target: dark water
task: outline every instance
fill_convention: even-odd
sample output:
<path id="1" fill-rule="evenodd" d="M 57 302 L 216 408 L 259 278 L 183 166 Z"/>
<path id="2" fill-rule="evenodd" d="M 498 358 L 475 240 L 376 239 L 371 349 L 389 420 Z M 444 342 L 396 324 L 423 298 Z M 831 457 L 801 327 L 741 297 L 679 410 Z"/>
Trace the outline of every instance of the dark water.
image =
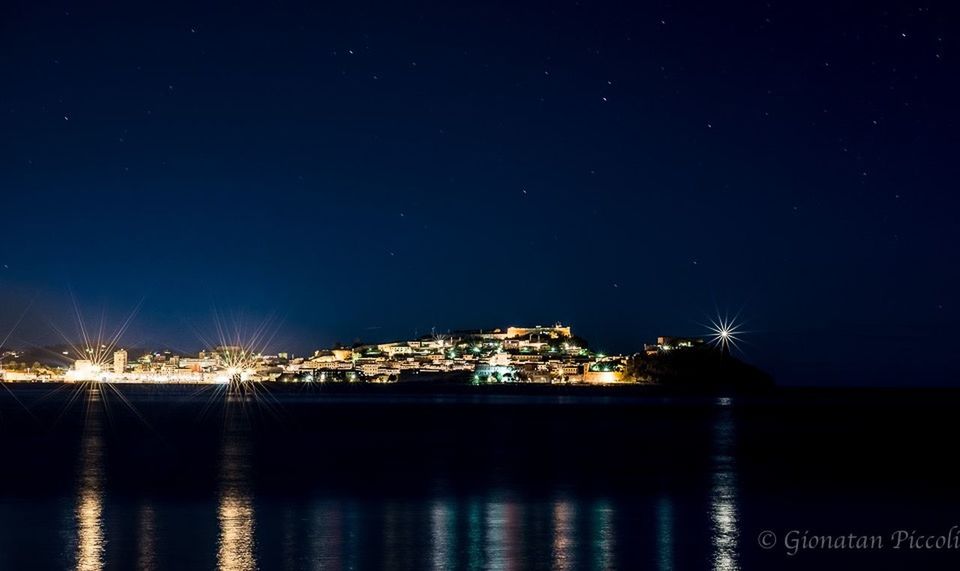
<path id="1" fill-rule="evenodd" d="M 212 389 L 101 388 L 0 386 L 0 569 L 589 569 L 957 568 L 960 548 L 894 549 L 890 536 L 900 529 L 920 535 L 945 535 L 960 522 L 960 469 L 957 465 L 960 392 L 787 393 L 758 400 L 486 396 L 331 395 L 301 392 L 230 396 Z M 787 549 L 790 531 L 799 536 L 880 535 L 885 544 L 871 549 Z M 776 535 L 776 545 L 766 550 L 757 539 L 766 530 Z"/>

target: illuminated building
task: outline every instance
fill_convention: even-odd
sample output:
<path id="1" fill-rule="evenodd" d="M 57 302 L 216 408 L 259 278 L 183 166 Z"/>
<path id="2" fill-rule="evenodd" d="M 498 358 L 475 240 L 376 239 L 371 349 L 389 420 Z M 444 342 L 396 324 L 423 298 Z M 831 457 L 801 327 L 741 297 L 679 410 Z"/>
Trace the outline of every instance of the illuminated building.
<path id="1" fill-rule="evenodd" d="M 39 380 L 39 376 L 35 373 L 22 372 L 5 370 L 0 370 L 0 382 L 31 382 Z"/>
<path id="2" fill-rule="evenodd" d="M 654 355 L 663 352 L 684 349 L 689 349 L 703 344 L 703 340 L 696 338 L 690 338 L 666 336 L 661 336 L 657 338 L 657 343 L 653 345 L 649 344 L 644 345 L 644 350 L 647 355 Z"/>
<path id="3" fill-rule="evenodd" d="M 76 354 L 86 358 L 77 360 L 69 370 L 60 369 L 26 377 L 0 373 L 4 380 L 64 380 L 69 382 L 92 381 L 127 383 L 202 383 L 255 382 L 277 380 L 311 382 L 343 381 L 394 382 L 432 375 L 449 380 L 464 379 L 472 375 L 475 382 L 594 383 L 652 382 L 650 375 L 638 375 L 633 361 L 641 356 L 608 356 L 588 350 L 584 340 L 573 336 L 570 326 L 511 327 L 503 329 L 460 331 L 450 334 L 434 334 L 416 339 L 356 345 L 348 349 L 336 344 L 334 348 L 316 350 L 310 358 L 282 359 L 280 353 L 266 355 L 238 344 L 222 343 L 213 350 L 201 351 L 197 357 L 182 357 L 171 352 L 148 352 L 131 362 L 126 349 L 112 350 L 109 345 L 99 352 L 95 347 Z M 660 336 L 655 344 L 643 346 L 647 357 L 708 347 L 704 339 Z M 720 342 L 732 344 L 735 328 L 721 330 L 727 337 Z M 106 358 L 108 349 L 113 355 L 112 363 Z"/>
<path id="4" fill-rule="evenodd" d="M 127 365 L 128 357 L 127 351 L 123 349 L 114 352 L 113 359 L 113 369 L 114 373 L 118 375 L 122 375 L 125 371 Z"/>
<path id="5" fill-rule="evenodd" d="M 72 369 L 66 372 L 65 376 L 65 380 L 70 381 L 86 381 L 101 380 L 102 374 L 101 366 L 90 360 L 76 360 Z"/>
<path id="6" fill-rule="evenodd" d="M 619 362 L 604 360 L 584 366 L 583 378 L 583 382 L 588 383 L 609 383 L 622 382 L 624 378 L 622 366 Z"/>
<path id="7" fill-rule="evenodd" d="M 478 380 L 488 382 L 492 381 L 499 382 L 511 382 L 519 380 L 516 371 L 512 366 L 504 365 L 497 365 L 486 363 L 477 365 L 474 376 Z"/>
<path id="8" fill-rule="evenodd" d="M 408 355 L 413 353 L 413 349 L 407 342 L 401 342 L 399 343 L 391 343 L 378 345 L 377 347 L 382 351 L 391 357 L 398 355 Z"/>
<path id="9" fill-rule="evenodd" d="M 572 334 L 570 326 L 563 326 L 559 323 L 549 327 L 540 326 L 530 327 L 508 327 L 506 337 L 509 338 L 523 337 L 533 335 L 543 336 L 554 339 L 561 338 L 570 338 Z"/>

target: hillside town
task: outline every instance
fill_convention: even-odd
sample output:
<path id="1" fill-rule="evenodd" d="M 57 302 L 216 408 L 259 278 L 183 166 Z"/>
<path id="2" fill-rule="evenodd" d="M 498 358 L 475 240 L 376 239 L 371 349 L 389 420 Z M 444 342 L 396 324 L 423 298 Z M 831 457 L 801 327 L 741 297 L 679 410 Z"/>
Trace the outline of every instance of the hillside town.
<path id="1" fill-rule="evenodd" d="M 573 334 L 570 326 L 558 324 L 552 326 L 510 327 L 487 330 L 469 330 L 427 335 L 415 339 L 371 344 L 357 343 L 350 347 L 334 346 L 302 357 L 283 352 L 268 354 L 240 345 L 223 345 L 188 356 L 165 352 L 142 351 L 132 355 L 127 349 L 102 346 L 78 351 L 64 351 L 65 365 L 55 366 L 17 361 L 23 355 L 15 351 L 5 351 L 0 369 L 0 380 L 11 382 L 72 382 L 95 381 L 141 383 L 227 383 L 233 381 L 331 383 L 342 382 L 387 383 L 438 380 L 461 380 L 477 384 L 494 383 L 578 383 L 597 384 L 651 382 L 649 378 L 630 374 L 629 360 L 637 356 L 609 355 L 592 352 L 585 340 Z M 701 345 L 703 339 L 659 337 L 656 343 L 644 346 L 643 355 L 656 355 Z M 75 352 L 90 358 L 71 358 Z"/>

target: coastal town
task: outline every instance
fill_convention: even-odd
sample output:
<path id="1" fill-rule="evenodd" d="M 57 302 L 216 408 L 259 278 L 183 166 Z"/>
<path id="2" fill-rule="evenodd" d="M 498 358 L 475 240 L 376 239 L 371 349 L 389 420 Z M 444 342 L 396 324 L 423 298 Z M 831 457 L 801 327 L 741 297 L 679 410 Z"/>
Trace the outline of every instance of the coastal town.
<path id="1" fill-rule="evenodd" d="M 632 360 L 703 346 L 705 339 L 659 337 L 655 343 L 644 345 L 643 352 L 633 355 L 607 355 L 591 351 L 585 340 L 573 334 L 570 326 L 556 324 L 551 326 L 509 327 L 486 330 L 469 330 L 427 335 L 414 339 L 372 344 L 356 343 L 349 347 L 339 345 L 314 351 L 313 355 L 299 356 L 284 352 L 269 354 L 241 344 L 224 344 L 190 355 L 179 355 L 172 352 L 136 351 L 105 345 L 63 351 L 61 366 L 23 361 L 23 352 L 5 351 L 0 369 L 0 380 L 10 382 L 212 383 L 251 382 L 334 383 L 387 383 L 448 380 L 475 383 L 583 383 L 587 384 L 652 383 L 654 378 L 634 373 Z"/>

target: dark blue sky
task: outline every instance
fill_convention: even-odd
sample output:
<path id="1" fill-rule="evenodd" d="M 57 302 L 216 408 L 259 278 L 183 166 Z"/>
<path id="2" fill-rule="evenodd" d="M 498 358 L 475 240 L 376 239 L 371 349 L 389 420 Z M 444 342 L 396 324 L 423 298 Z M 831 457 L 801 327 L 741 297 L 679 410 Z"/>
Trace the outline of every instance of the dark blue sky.
<path id="1" fill-rule="evenodd" d="M 0 7 L 0 167 L 3 239 L 0 248 L 0 326 L 6 328 L 35 300 L 12 344 L 55 340 L 48 323 L 70 327 L 69 287 L 91 313 L 105 307 L 114 320 L 144 298 L 129 341 L 188 348 L 200 346 L 192 328 L 208 325 L 212 306 L 256 318 L 278 315 L 277 343 L 301 352 L 336 340 L 395 338 L 429 330 L 562 321 L 608 351 L 632 351 L 659 334 L 697 334 L 715 310 L 743 311 L 747 357 L 788 383 L 943 384 L 960 380 L 953 347 L 958 318 L 958 100 L 958 16 L 947 2 L 762 2 L 724 3 L 486 2 L 282 3 L 55 3 L 9 0 Z"/>

